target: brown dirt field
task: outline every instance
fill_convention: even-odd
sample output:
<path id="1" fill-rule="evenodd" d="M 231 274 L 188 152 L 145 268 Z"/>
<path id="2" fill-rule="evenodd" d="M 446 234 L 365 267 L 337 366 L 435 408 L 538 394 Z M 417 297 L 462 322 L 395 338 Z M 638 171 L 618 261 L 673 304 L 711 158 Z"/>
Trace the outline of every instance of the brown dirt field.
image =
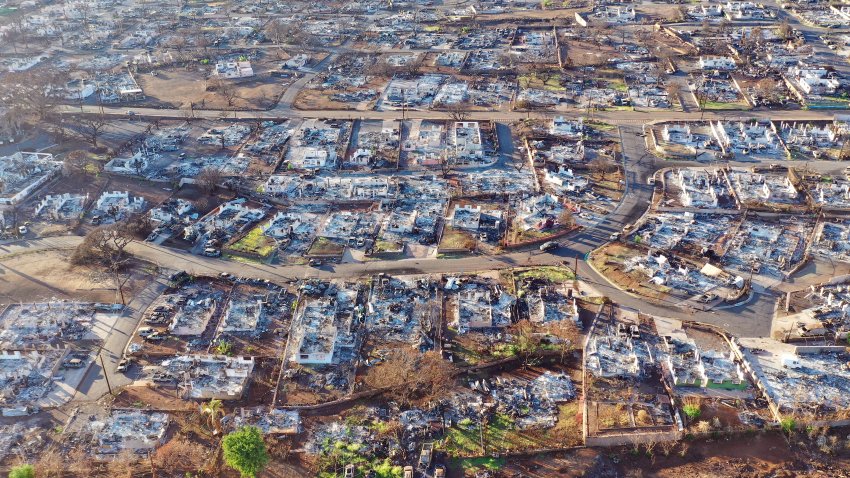
<path id="1" fill-rule="evenodd" d="M 156 410 L 197 410 L 197 402 L 178 399 L 176 391 L 177 390 L 163 387 L 150 387 L 143 385 L 137 386 L 127 386 L 116 396 L 113 405 L 115 407 L 138 408 L 139 404 L 143 404 L 145 407 Z"/>
<path id="2" fill-rule="evenodd" d="M 622 288 L 638 295 L 652 299 L 661 300 L 668 295 L 667 287 L 651 284 L 645 274 L 635 271 L 627 274 L 620 269 L 626 258 L 634 257 L 638 253 L 618 244 L 609 244 L 592 256 L 591 260 L 595 268 L 609 280 Z"/>
<path id="3" fill-rule="evenodd" d="M 37 253 L 23 254 L 0 261 L 0 303 L 19 302 L 32 302 L 50 299 L 62 299 L 101 302 L 118 302 L 111 280 L 92 277 L 91 273 L 86 269 L 71 266 L 68 261 L 71 251 L 40 251 Z M 140 271 L 125 287 L 125 298 L 129 302 L 136 293 L 147 285 L 150 280 L 148 275 Z"/>
<path id="4" fill-rule="evenodd" d="M 613 47 L 609 46 L 598 45 L 593 43 L 574 40 L 569 40 L 567 44 L 567 58 L 576 66 L 594 65 L 604 63 L 607 58 L 616 57 L 618 53 Z"/>
<path id="5" fill-rule="evenodd" d="M 377 76 L 373 77 L 369 77 L 369 81 L 362 87 L 342 90 L 325 90 L 309 88 L 305 88 L 298 94 L 293 103 L 293 107 L 297 109 L 310 110 L 371 110 L 374 106 L 388 83 L 388 79 L 382 77 Z M 374 89 L 378 94 L 377 98 L 367 101 L 364 107 L 360 107 L 361 103 L 357 103 L 341 102 L 332 100 L 331 96 L 337 93 L 353 93 L 364 90 Z"/>
<path id="6" fill-rule="evenodd" d="M 229 80 L 237 90 L 239 96 L 231 107 L 217 92 L 205 90 L 207 73 L 199 71 L 189 71 L 181 69 L 158 71 L 157 77 L 146 74 L 138 76 L 139 83 L 148 98 L 146 101 L 169 105 L 180 108 L 188 108 L 190 103 L 194 103 L 208 109 L 264 109 L 273 106 L 279 97 L 290 83 L 291 79 L 278 78 L 260 74 L 252 78 L 237 81 Z"/>

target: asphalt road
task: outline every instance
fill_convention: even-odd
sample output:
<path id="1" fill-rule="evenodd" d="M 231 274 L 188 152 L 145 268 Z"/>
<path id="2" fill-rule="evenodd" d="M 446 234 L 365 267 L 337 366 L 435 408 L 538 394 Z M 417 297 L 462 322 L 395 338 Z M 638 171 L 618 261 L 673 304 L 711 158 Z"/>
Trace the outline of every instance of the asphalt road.
<path id="1" fill-rule="evenodd" d="M 687 320 L 699 320 L 724 327 L 737 336 L 765 336 L 769 334 L 776 296 L 766 290 L 756 294 L 754 298 L 740 306 L 696 315 L 669 304 L 662 303 L 652 304 L 615 287 L 589 267 L 584 256 L 608 241 L 612 233 L 621 231 L 624 225 L 633 223 L 642 216 L 649 206 L 653 187 L 647 184 L 647 178 L 659 168 L 668 166 L 646 152 L 644 138 L 640 136 L 642 128 L 637 126 L 622 126 L 619 131 L 623 148 L 623 165 L 626 172 L 624 197 L 618 206 L 598 224 L 581 230 L 562 241 L 563 247 L 551 253 L 543 253 L 535 249 L 498 255 L 475 255 L 456 259 L 436 258 L 406 259 L 391 261 L 374 261 L 327 264 L 317 268 L 303 265 L 278 266 L 259 264 L 248 264 L 201 256 L 144 242 L 132 243 L 130 250 L 139 257 L 169 269 L 185 270 L 193 274 L 216 275 L 224 272 L 238 276 L 259 278 L 280 282 L 312 277 L 328 279 L 361 277 L 382 272 L 392 274 L 440 274 L 463 273 L 523 266 L 567 264 L 571 267 L 578 263 L 579 276 L 615 302 L 638 309 L 646 313 Z M 31 252 L 40 248 L 74 247 L 82 238 L 68 236 L 60 238 L 44 238 L 0 247 L 0 261 L 5 253 L 16 254 Z M 513 153 L 511 144 L 500 144 L 501 154 L 506 155 Z M 117 343 L 108 350 L 120 358 L 121 345 Z"/>

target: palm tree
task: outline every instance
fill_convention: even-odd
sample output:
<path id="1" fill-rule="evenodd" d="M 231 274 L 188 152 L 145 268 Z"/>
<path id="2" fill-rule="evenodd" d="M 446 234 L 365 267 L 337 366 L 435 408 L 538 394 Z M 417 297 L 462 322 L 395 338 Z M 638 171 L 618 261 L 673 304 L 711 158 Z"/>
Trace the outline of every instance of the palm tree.
<path id="1" fill-rule="evenodd" d="M 202 406 L 201 412 L 203 415 L 207 415 L 207 420 L 209 425 L 213 430 L 214 435 L 219 433 L 221 431 L 220 420 L 224 414 L 223 403 L 220 399 L 211 399 L 210 401 Z"/>

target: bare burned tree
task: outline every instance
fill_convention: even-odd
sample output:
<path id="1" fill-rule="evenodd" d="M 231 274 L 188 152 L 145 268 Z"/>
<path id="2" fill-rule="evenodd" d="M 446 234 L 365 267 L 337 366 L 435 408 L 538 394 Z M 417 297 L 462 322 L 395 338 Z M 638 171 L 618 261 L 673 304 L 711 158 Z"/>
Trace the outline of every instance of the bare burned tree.
<path id="1" fill-rule="evenodd" d="M 600 157 L 590 162 L 589 166 L 592 171 L 600 176 L 600 180 L 604 181 L 607 175 L 617 171 L 617 165 L 613 161 L 606 157 Z"/>
<path id="2" fill-rule="evenodd" d="M 791 25 L 788 20 L 784 20 L 779 24 L 778 31 L 778 36 L 783 40 L 787 41 L 791 39 L 793 33 L 793 29 Z"/>
<path id="3" fill-rule="evenodd" d="M 85 117 L 78 120 L 78 133 L 82 139 L 90 143 L 93 147 L 98 148 L 98 141 L 107 125 L 108 124 L 104 118 L 97 116 L 99 117 Z"/>
<path id="4" fill-rule="evenodd" d="M 71 174 L 79 172 L 84 172 L 85 168 L 88 163 L 89 157 L 87 151 L 75 150 L 66 154 L 63 161 L 63 167 L 65 174 Z"/>
<path id="5" fill-rule="evenodd" d="M 220 84 L 218 91 L 219 93 L 226 102 L 228 107 L 232 107 L 235 103 L 235 102 L 239 97 L 238 90 L 235 85 L 229 82 L 223 81 Z"/>
<path id="6" fill-rule="evenodd" d="M 81 244 L 76 248 L 71 258 L 72 264 L 91 268 L 95 274 L 105 274 L 112 280 L 122 304 L 125 304 L 124 287 L 131 277 L 128 272 L 133 258 L 126 248 L 134 241 L 133 234 L 128 223 L 124 222 L 97 228 L 88 233 Z"/>
<path id="7" fill-rule="evenodd" d="M 92 472 L 94 465 L 92 458 L 85 451 L 80 448 L 74 448 L 67 456 L 66 469 L 76 476 L 86 476 Z"/>
<path id="8" fill-rule="evenodd" d="M 132 478 L 134 473 L 138 466 L 138 460 L 130 450 L 125 449 L 107 463 L 107 469 L 110 477 L 115 478 Z"/>
<path id="9" fill-rule="evenodd" d="M 522 320 L 513 325 L 510 330 L 514 337 L 514 344 L 517 354 L 522 358 L 524 367 L 529 366 L 540 350 L 541 340 L 539 335 L 535 333 L 533 324 L 527 320 Z"/>
<path id="10" fill-rule="evenodd" d="M 221 183 L 223 179 L 223 175 L 219 169 L 213 168 L 204 168 L 199 174 L 197 178 L 197 184 L 206 194 L 212 194 Z"/>
<path id="11" fill-rule="evenodd" d="M 51 448 L 42 453 L 35 465 L 37 476 L 47 478 L 57 478 L 63 476 L 64 466 L 62 455 L 55 449 Z"/>
<path id="12" fill-rule="evenodd" d="M 451 385 L 455 372 L 453 365 L 442 358 L 439 352 L 431 351 L 424 353 L 409 353 L 408 351 L 396 350 L 389 354 L 386 360 L 378 366 L 371 368 L 364 379 L 365 384 L 373 388 L 386 389 L 385 395 L 404 404 L 410 404 L 416 401 L 420 403 L 426 403 L 438 397 L 442 391 Z"/>
<path id="13" fill-rule="evenodd" d="M 677 82 L 670 81 L 666 86 L 666 92 L 668 96 L 668 99 L 671 105 L 675 103 L 681 101 L 679 100 L 680 90 L 680 86 Z"/>
<path id="14" fill-rule="evenodd" d="M 522 171 L 527 164 L 529 164 L 529 160 L 524 152 L 516 152 L 515 154 L 511 155 L 510 160 L 511 165 L 518 173 Z"/>
<path id="15" fill-rule="evenodd" d="M 183 472 L 193 472 L 202 468 L 206 462 L 208 457 L 206 448 L 185 438 L 178 437 L 171 440 L 156 451 L 153 455 L 151 460 L 156 469 L 165 471 L 172 474 Z"/>
<path id="16" fill-rule="evenodd" d="M 761 97 L 769 103 L 775 103 L 781 101 L 783 91 L 781 83 L 771 78 L 764 78 L 757 83 L 755 87 L 756 94 Z"/>
<path id="17" fill-rule="evenodd" d="M 575 223 L 575 219 L 572 212 L 568 209 L 563 210 L 558 217 L 558 221 L 561 226 L 567 228 L 572 227 Z"/>
<path id="18" fill-rule="evenodd" d="M 548 333 L 558 340 L 557 346 L 560 353 L 560 361 L 563 363 L 567 354 L 568 353 L 578 347 L 581 341 L 581 335 L 577 325 L 571 320 L 567 319 L 550 323 L 547 329 Z M 572 215 L 570 212 L 569 216 L 572 220 Z"/>
<path id="19" fill-rule="evenodd" d="M 186 49 L 188 44 L 186 36 L 180 35 L 174 35 L 168 40 L 167 45 L 168 47 L 173 49 L 180 54 Z"/>
<path id="20" fill-rule="evenodd" d="M 452 121 L 457 122 L 463 122 L 467 121 L 470 115 L 469 108 L 469 104 L 466 102 L 459 102 L 455 103 L 447 104 L 446 109 Z"/>
<path id="21" fill-rule="evenodd" d="M 268 23 L 265 28 L 265 33 L 267 37 L 277 44 L 286 43 L 288 39 L 292 38 L 295 32 L 290 24 L 284 22 L 279 19 L 275 19 Z"/>
<path id="22" fill-rule="evenodd" d="M 19 72 L 10 72 L 4 77 L 4 81 L 0 83 L 0 95 L 4 100 L 5 106 L 11 109 L 17 109 L 25 115 L 41 121 L 47 117 L 49 113 L 53 111 L 56 100 L 54 93 L 60 86 L 64 86 L 66 78 L 65 74 L 57 71 L 40 68 Z"/>

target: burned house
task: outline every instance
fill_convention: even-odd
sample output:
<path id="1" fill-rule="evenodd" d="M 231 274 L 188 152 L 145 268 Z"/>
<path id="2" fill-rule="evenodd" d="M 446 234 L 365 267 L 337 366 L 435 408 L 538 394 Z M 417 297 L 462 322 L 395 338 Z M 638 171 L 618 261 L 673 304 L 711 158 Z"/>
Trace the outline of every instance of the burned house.
<path id="1" fill-rule="evenodd" d="M 181 398 L 200 400 L 218 399 L 223 400 L 237 400 L 241 398 L 250 379 L 255 363 L 253 357 L 230 357 L 215 355 L 183 355 L 162 361 L 162 368 L 177 380 L 178 392 Z"/>

